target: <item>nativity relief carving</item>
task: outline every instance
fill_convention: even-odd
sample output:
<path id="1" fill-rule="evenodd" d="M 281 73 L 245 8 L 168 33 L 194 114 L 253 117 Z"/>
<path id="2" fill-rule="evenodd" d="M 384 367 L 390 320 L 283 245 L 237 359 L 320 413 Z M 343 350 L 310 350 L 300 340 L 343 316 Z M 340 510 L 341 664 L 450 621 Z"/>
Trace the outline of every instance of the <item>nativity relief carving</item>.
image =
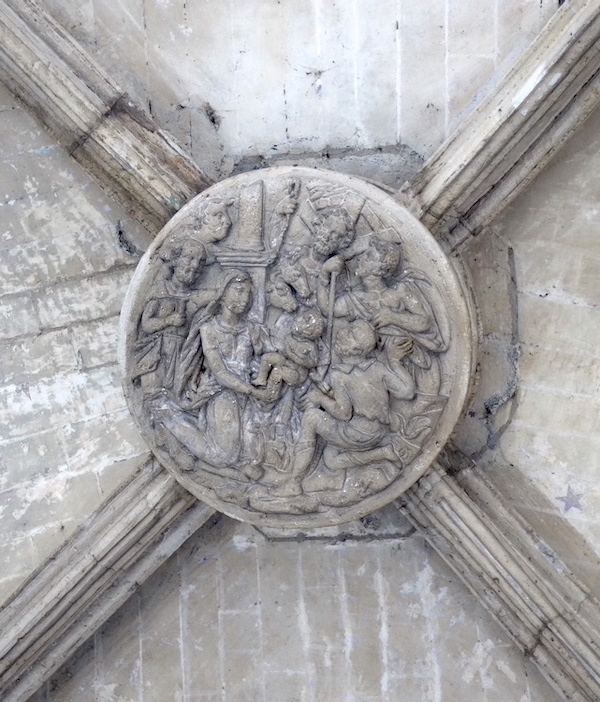
<path id="1" fill-rule="evenodd" d="M 439 452 L 461 410 L 470 374 L 470 319 L 458 280 L 443 253 L 419 223 L 378 188 L 353 178 L 298 167 L 254 172 L 225 181 L 194 199 L 170 222 L 141 263 L 128 294 L 124 316 L 124 387 L 132 412 L 155 454 L 188 490 L 230 515 L 263 524 L 317 526 L 356 518 L 394 499 L 419 477 Z"/>

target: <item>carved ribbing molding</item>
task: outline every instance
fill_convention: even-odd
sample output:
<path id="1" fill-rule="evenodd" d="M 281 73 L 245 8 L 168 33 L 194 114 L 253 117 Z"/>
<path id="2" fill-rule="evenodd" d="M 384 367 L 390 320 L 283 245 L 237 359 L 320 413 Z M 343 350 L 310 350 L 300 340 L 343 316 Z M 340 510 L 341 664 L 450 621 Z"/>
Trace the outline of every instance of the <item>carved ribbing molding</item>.
<path id="1" fill-rule="evenodd" d="M 452 477 L 439 464 L 401 498 L 401 511 L 425 536 L 428 541 L 507 631 L 523 651 L 537 663 L 546 677 L 569 701 L 592 702 L 600 699 L 600 605 L 592 595 L 536 536 L 524 520 L 506 506 L 480 469 L 467 467 Z"/>
<path id="2" fill-rule="evenodd" d="M 131 215 L 153 232 L 158 230 L 190 199 L 212 182 L 184 153 L 171 136 L 158 128 L 152 120 L 135 106 L 123 91 L 83 50 L 68 33 L 32 0 L 4 0 L 0 5 L 0 63 L 3 81 L 53 133 L 72 156 L 123 204 Z"/>
<path id="3" fill-rule="evenodd" d="M 26 699 L 96 631 L 137 586 L 213 513 L 183 493 L 172 478 L 150 462 L 14 594 L 0 616 L 0 697 L 11 702 Z M 599 102 L 597 75 L 600 8 L 596 4 L 569 0 L 519 64 L 427 164 L 413 186 L 424 222 L 443 236 L 458 220 L 477 232 L 526 184 Z M 526 524 L 507 512 L 501 499 L 474 470 L 446 477 L 438 470 L 410 491 L 403 508 L 486 606 L 570 700 L 600 699 L 597 672 L 598 611 L 596 603 L 567 572 L 538 557 L 538 543 Z M 31 0 L 0 0 L 0 64 L 4 81 L 58 137 L 74 157 L 121 201 L 133 215 L 154 232 L 189 198 L 208 184 L 208 178 L 183 154 L 172 139 L 131 106 L 119 87 L 93 62 L 69 35 Z M 466 231 L 460 223 L 450 241 L 456 245 Z"/>
<path id="4" fill-rule="evenodd" d="M 131 594 L 195 532 L 214 515 L 214 511 L 188 493 L 151 458 L 68 540 L 60 550 L 29 578 L 0 611 L 0 698 L 5 702 L 26 700 L 129 598 Z"/>
<path id="5" fill-rule="evenodd" d="M 451 245 L 455 245 L 471 234 L 475 234 L 491 222 L 542 168 L 597 106 L 600 100 L 600 4 L 586 0 L 570 0 L 561 7 L 518 63 L 470 115 L 464 119 L 457 130 L 426 163 L 417 178 L 406 187 L 416 200 L 415 211 L 434 234 L 449 237 Z"/>

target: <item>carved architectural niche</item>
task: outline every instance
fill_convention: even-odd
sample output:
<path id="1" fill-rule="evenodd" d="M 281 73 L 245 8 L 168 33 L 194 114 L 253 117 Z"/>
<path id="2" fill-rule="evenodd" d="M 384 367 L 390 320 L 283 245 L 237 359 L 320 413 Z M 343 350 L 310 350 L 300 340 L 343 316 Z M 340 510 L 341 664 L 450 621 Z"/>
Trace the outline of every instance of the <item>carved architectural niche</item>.
<path id="1" fill-rule="evenodd" d="M 326 526 L 362 517 L 397 498 L 426 471 L 451 434 L 467 396 L 472 364 L 472 324 L 468 299 L 456 270 L 426 229 L 384 191 L 359 179 L 325 171 L 287 167 L 247 173 L 217 184 L 192 200 L 167 225 L 141 261 L 128 292 L 122 317 L 121 350 L 125 391 L 132 414 L 157 457 L 190 492 L 226 514 L 256 524 L 283 527 Z"/>

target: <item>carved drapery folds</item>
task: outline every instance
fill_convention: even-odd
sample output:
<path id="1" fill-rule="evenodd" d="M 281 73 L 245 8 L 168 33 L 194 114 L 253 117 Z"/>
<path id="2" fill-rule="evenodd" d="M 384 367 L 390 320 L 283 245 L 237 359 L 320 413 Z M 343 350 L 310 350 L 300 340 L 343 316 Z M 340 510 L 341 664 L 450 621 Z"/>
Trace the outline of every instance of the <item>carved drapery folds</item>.
<path id="1" fill-rule="evenodd" d="M 447 438 L 461 410 L 470 377 L 471 339 L 469 310 L 458 278 L 447 258 L 420 223 L 376 187 L 354 178 L 295 167 L 242 175 L 215 186 L 191 202 L 170 222 L 138 268 L 125 307 L 123 337 L 126 393 L 135 417 L 156 454 L 190 491 L 226 513 L 258 523 L 299 526 L 324 525 L 362 516 L 400 495 L 425 471 Z"/>

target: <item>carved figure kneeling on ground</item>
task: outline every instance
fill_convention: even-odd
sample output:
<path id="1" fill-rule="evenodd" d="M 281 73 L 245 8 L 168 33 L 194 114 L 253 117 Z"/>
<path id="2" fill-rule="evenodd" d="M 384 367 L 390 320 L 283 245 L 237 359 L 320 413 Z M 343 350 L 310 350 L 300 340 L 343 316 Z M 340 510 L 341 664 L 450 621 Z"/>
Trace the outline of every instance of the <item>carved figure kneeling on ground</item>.
<path id="1" fill-rule="evenodd" d="M 332 372 L 330 378 L 331 390 L 329 396 L 313 386 L 301 401 L 304 412 L 295 454 L 292 460 L 291 477 L 283 484 L 271 490 L 272 496 L 289 497 L 303 494 L 302 483 L 314 458 L 319 436 L 326 442 L 325 454 L 332 446 L 328 468 L 343 470 L 350 467 L 363 466 L 379 461 L 399 461 L 390 433 L 391 411 L 391 398 L 410 400 L 415 396 L 415 384 L 411 375 L 401 367 L 394 371 L 373 356 L 378 336 L 371 325 L 363 320 L 356 320 L 339 330 L 335 336 L 335 349 L 341 360 Z M 411 353 L 413 341 L 407 340 L 402 351 L 407 355 Z"/>
<path id="2" fill-rule="evenodd" d="M 378 346 L 385 352 L 390 368 L 398 372 L 402 366 L 398 362 L 398 356 L 405 358 L 404 364 L 415 378 L 419 392 L 437 393 L 440 385 L 440 371 L 435 357 L 447 348 L 431 306 L 419 285 L 417 277 L 423 275 L 418 272 L 404 270 L 400 245 L 373 235 L 368 238 L 369 245 L 353 256 L 354 273 L 359 283 L 336 298 L 333 311 L 334 316 L 350 320 L 363 318 L 375 327 L 379 336 Z M 324 312 L 329 306 L 329 275 L 340 273 L 346 264 L 340 256 L 333 256 L 322 266 L 318 294 L 319 305 Z M 395 347 L 402 346 L 408 338 L 415 341 L 409 358 Z"/>
<path id="3" fill-rule="evenodd" d="M 172 402 L 154 409 L 161 411 L 160 421 L 188 450 L 222 475 L 239 478 L 241 473 L 234 466 L 242 461 L 241 469 L 245 473 L 245 452 L 243 427 L 248 400 L 253 399 L 269 402 L 278 399 L 270 388 L 258 388 L 250 383 L 250 361 L 264 350 L 259 327 L 246 318 L 252 303 L 253 287 L 251 277 L 245 271 L 231 270 L 224 276 L 223 283 L 196 334 L 200 335 L 203 360 L 197 355 L 196 362 L 206 365 L 198 390 L 195 414 L 185 413 Z"/>
<path id="4" fill-rule="evenodd" d="M 319 361 L 319 347 L 318 340 L 324 332 L 324 321 L 322 315 L 316 310 L 309 308 L 301 311 L 295 316 L 291 332 L 284 338 L 280 352 L 265 353 L 261 358 L 261 364 L 257 376 L 253 382 L 255 386 L 266 386 L 273 389 L 271 394 L 278 395 L 276 389 L 284 382 L 291 387 L 298 387 L 308 379 L 309 371 L 317 368 Z"/>

